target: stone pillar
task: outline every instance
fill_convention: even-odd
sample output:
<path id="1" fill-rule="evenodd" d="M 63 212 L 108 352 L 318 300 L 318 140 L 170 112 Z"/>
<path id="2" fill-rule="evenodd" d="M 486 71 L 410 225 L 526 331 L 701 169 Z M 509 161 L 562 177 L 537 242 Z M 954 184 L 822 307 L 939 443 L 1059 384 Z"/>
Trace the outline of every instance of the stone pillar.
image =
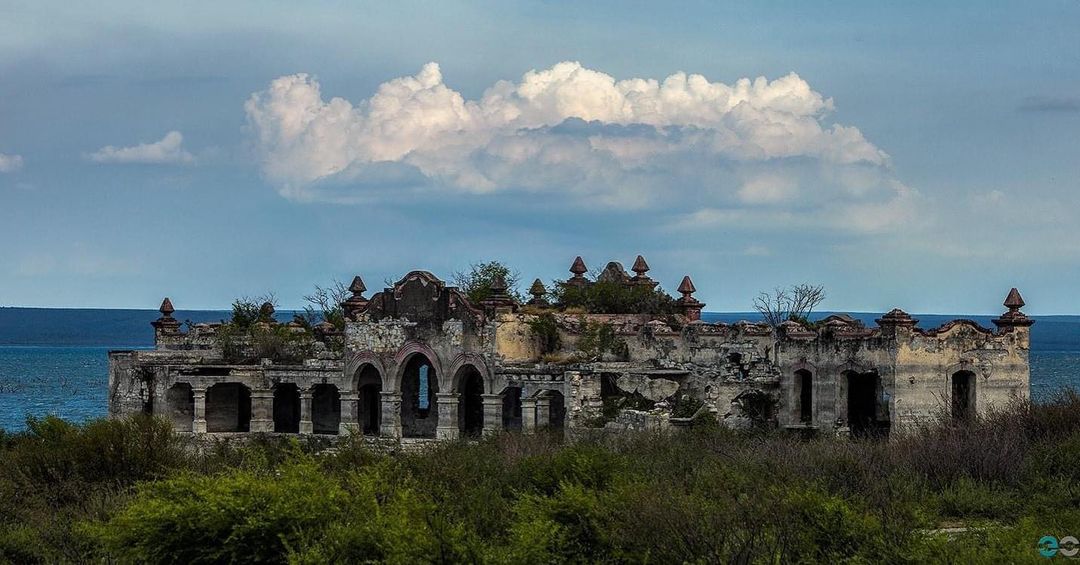
<path id="1" fill-rule="evenodd" d="M 522 408 L 522 429 L 523 433 L 534 433 L 537 425 L 537 402 L 536 398 L 522 398 L 521 402 Z"/>
<path id="2" fill-rule="evenodd" d="M 193 432 L 198 433 L 207 433 L 206 408 L 206 388 L 197 388 L 193 387 L 192 389 L 194 400 L 194 409 Z"/>
<path id="3" fill-rule="evenodd" d="M 309 389 L 301 389 L 300 394 L 301 398 L 300 402 L 301 414 L 299 426 L 299 434 L 313 434 L 312 411 L 312 391 Z"/>
<path id="4" fill-rule="evenodd" d="M 402 397 L 399 392 L 383 391 L 380 393 L 381 401 L 381 410 L 380 435 L 393 438 L 402 438 L 401 413 L 401 407 Z"/>
<path id="5" fill-rule="evenodd" d="M 482 397 L 484 418 L 483 421 L 483 431 L 484 435 L 492 435 L 503 431 L 503 405 L 504 399 L 502 394 L 483 394 Z"/>
<path id="6" fill-rule="evenodd" d="M 341 418 L 339 426 L 339 435 L 346 435 L 352 433 L 360 433 L 359 418 L 359 391 L 350 391 L 348 392 L 342 392 L 340 397 L 341 409 Z"/>
<path id="7" fill-rule="evenodd" d="M 460 435 L 460 424 L 458 419 L 460 396 L 458 393 L 436 393 L 436 399 L 438 407 L 438 420 L 436 432 L 436 438 L 440 440 L 452 440 L 457 439 Z"/>
<path id="8" fill-rule="evenodd" d="M 273 391 L 269 390 L 254 390 L 251 394 L 252 410 L 251 414 L 250 429 L 251 432 L 273 432 Z"/>
<path id="9" fill-rule="evenodd" d="M 536 397 L 535 402 L 536 410 L 535 423 L 536 427 L 541 428 L 551 427 L 551 398 L 546 396 Z"/>

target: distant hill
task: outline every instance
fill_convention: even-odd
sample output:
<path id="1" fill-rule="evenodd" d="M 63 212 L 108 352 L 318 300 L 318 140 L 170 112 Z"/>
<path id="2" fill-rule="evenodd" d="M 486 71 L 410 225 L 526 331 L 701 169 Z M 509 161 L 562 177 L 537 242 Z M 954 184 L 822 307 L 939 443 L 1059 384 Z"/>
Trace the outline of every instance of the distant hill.
<path id="1" fill-rule="evenodd" d="M 80 346 L 133 347 L 153 345 L 153 331 L 150 323 L 161 315 L 155 310 L 119 309 L 63 309 L 0 307 L 0 345 Z M 1036 316 L 1037 323 L 1033 328 L 1033 350 L 1048 351 L 1080 351 L 1080 316 Z M 228 317 L 230 312 L 211 310 L 180 310 L 173 315 L 179 321 L 216 322 Z M 990 316 L 934 315 L 915 315 L 921 328 L 933 328 L 958 317 L 970 318 L 987 327 L 992 327 Z M 761 320 L 757 312 L 731 313 L 705 312 L 702 317 L 707 321 L 731 323 L 740 320 Z M 880 314 L 870 313 L 851 313 L 852 316 L 871 326 Z M 284 321 L 292 319 L 293 311 L 277 312 L 277 318 Z M 813 317 L 824 317 L 832 312 L 823 312 Z"/>

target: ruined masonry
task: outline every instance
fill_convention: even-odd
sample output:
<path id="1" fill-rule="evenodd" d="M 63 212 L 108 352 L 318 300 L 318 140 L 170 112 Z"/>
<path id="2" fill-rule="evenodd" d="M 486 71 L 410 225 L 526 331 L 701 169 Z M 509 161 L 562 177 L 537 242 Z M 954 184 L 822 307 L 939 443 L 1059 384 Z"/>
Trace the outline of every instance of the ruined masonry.
<path id="1" fill-rule="evenodd" d="M 995 332 L 966 319 L 925 331 L 904 311 L 894 308 L 869 328 L 848 316 L 834 315 L 807 327 L 791 320 L 775 328 L 760 323 L 712 324 L 699 320 L 703 308 L 690 277 L 682 278 L 674 316 L 569 313 L 549 307 L 539 279 L 528 289 L 533 299 L 519 305 L 499 280 L 483 303 L 471 303 L 464 293 L 424 271 L 414 271 L 367 300 L 363 281 L 357 276 L 343 305 L 347 321 L 343 333 L 324 323 L 314 328 L 315 346 L 305 358 L 285 363 L 267 358 L 228 363 L 217 324 L 196 324 L 183 332 L 168 298 L 161 304 L 153 351 L 110 351 L 109 414 L 150 413 L 169 417 L 178 431 L 200 434 L 257 432 L 319 434 L 360 433 L 387 438 L 451 438 L 510 430 L 563 429 L 570 434 L 590 430 L 656 429 L 693 424 L 709 417 L 731 426 L 777 426 L 807 433 L 886 435 L 940 417 L 966 418 L 1029 395 L 1029 332 L 1033 321 L 1020 311 L 1024 303 L 1016 288 L 1009 292 Z M 619 350 L 584 359 L 579 346 L 588 329 L 602 326 L 613 329 Z M 640 255 L 629 274 L 612 262 L 597 279 L 656 287 Z M 267 304 L 258 323 L 265 329 L 303 332 L 298 323 L 278 324 Z M 541 318 L 554 323 L 558 346 L 553 352 L 533 327 Z M 575 259 L 567 285 L 591 285 L 583 259 Z"/>

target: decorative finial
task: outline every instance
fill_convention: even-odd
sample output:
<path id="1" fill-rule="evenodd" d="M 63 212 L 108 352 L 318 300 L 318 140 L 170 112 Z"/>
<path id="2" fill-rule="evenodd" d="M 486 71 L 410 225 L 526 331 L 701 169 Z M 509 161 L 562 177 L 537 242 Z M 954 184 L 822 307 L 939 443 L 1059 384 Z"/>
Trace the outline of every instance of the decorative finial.
<path id="1" fill-rule="evenodd" d="M 360 296 L 367 290 L 365 285 L 361 277 L 357 275 L 353 280 L 348 289 L 353 293 L 354 296 Z"/>
<path id="2" fill-rule="evenodd" d="M 689 276 L 684 276 L 677 290 L 683 295 L 676 301 L 677 305 L 682 309 L 684 315 L 691 321 L 695 321 L 700 320 L 701 313 L 705 305 L 691 295 L 697 290 Z"/>
<path id="3" fill-rule="evenodd" d="M 1034 324 L 1033 320 L 1019 310 L 1026 304 L 1016 287 L 1012 288 L 1008 294 L 1003 304 L 1009 310 L 997 318 L 991 321 L 1003 330 L 1016 327 L 1028 327 Z"/>
<path id="4" fill-rule="evenodd" d="M 167 297 L 165 297 L 159 308 L 159 312 L 166 318 L 170 318 L 175 311 L 170 299 Z"/>
<path id="5" fill-rule="evenodd" d="M 581 256 L 577 256 L 574 261 L 569 271 L 574 274 L 574 278 L 582 278 L 583 275 L 588 272 L 588 270 Z"/>
<path id="6" fill-rule="evenodd" d="M 1009 292 L 1003 304 L 1004 306 L 1008 308 L 1010 312 L 1015 312 L 1026 305 L 1017 288 L 1013 287 Z"/>
<path id="7" fill-rule="evenodd" d="M 263 303 L 259 310 L 259 322 L 272 322 L 275 311 L 273 304 L 268 301 Z"/>
<path id="8" fill-rule="evenodd" d="M 532 284 L 529 290 L 529 294 L 533 297 L 527 304 L 535 306 L 547 306 L 548 304 L 545 298 L 547 291 L 541 280 L 537 277 Z"/>
<path id="9" fill-rule="evenodd" d="M 690 298 L 690 295 L 696 292 L 696 288 L 693 283 L 689 276 L 684 276 L 677 290 L 682 294 L 684 298 Z"/>
<path id="10" fill-rule="evenodd" d="M 650 269 L 647 263 L 642 255 L 638 255 L 633 265 L 631 270 L 639 277 L 644 277 L 645 273 L 649 271 Z"/>

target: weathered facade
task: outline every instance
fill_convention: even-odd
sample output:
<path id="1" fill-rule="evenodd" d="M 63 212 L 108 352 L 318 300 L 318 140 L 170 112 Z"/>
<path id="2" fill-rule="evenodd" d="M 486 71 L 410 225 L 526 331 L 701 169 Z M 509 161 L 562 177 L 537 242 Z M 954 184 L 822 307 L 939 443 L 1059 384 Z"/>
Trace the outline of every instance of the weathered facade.
<path id="1" fill-rule="evenodd" d="M 346 318 L 344 333 L 326 325 L 315 328 L 316 344 L 302 360 L 285 363 L 268 358 L 229 363 L 216 325 L 201 324 L 182 331 L 168 299 L 161 306 L 162 317 L 154 322 L 155 350 L 110 352 L 110 414 L 145 412 L 169 416 L 178 430 L 198 433 L 257 432 L 336 434 L 355 432 L 386 437 L 447 439 L 503 430 L 660 428 L 686 424 L 706 414 L 730 425 L 766 425 L 828 433 L 892 433 L 942 415 L 964 418 L 1029 395 L 1028 337 L 1032 321 L 1019 310 L 1024 304 L 1015 288 L 1010 292 L 996 332 L 964 319 L 925 331 L 905 312 L 895 308 L 870 328 L 847 316 L 832 316 L 809 327 L 791 321 L 774 328 L 758 323 L 714 324 L 699 320 L 703 307 L 688 276 L 683 279 L 674 315 L 572 313 L 549 308 L 539 279 L 530 291 L 534 299 L 519 305 L 497 281 L 489 297 L 477 304 L 428 272 L 415 271 L 366 300 L 359 276 L 350 288 L 354 295 L 343 304 Z M 619 284 L 656 286 L 640 256 L 630 275 L 614 262 L 599 277 Z M 584 354 L 583 339 L 599 326 L 607 329 L 617 347 Z M 576 259 L 568 285 L 590 285 L 583 260 Z M 266 330 L 303 331 L 267 318 L 260 322 Z M 537 329 L 540 320 L 550 325 L 548 340 Z"/>

